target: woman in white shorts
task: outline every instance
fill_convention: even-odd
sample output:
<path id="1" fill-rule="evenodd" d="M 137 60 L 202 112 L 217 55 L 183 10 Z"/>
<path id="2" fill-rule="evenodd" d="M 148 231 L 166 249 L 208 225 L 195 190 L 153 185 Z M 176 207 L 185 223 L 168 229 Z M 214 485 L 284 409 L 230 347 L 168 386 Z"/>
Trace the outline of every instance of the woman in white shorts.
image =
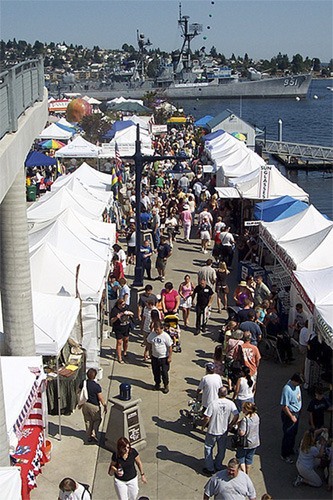
<path id="1" fill-rule="evenodd" d="M 192 305 L 192 296 L 194 288 L 194 284 L 192 283 L 189 275 L 188 274 L 184 276 L 184 280 L 179 286 L 178 292 L 180 296 L 180 308 L 182 308 L 184 324 L 185 327 L 189 326 L 188 322 L 189 318 L 190 309 Z"/>
<path id="2" fill-rule="evenodd" d="M 209 251 L 207 250 L 212 234 L 212 229 L 207 217 L 204 217 L 203 221 L 202 222 L 199 226 L 199 230 L 201 242 L 201 246 L 203 253 L 207 253 Z"/>

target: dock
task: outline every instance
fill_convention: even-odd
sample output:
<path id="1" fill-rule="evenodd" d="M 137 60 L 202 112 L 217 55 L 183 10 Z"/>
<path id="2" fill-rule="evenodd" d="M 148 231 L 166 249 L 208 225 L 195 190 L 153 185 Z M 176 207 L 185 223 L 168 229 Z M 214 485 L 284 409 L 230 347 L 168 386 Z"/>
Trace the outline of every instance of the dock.
<path id="1" fill-rule="evenodd" d="M 258 139 L 256 143 L 257 148 L 263 152 L 271 155 L 274 157 L 288 169 L 312 171 L 332 171 L 333 167 L 333 148 L 319 145 L 313 145 L 287 142 L 270 140 Z"/>

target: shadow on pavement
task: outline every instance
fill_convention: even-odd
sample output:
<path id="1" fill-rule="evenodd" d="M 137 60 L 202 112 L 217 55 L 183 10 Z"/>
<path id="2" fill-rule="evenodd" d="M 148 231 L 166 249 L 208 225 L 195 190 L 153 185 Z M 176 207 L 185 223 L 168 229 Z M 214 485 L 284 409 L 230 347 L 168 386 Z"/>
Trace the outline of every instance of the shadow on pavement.
<path id="1" fill-rule="evenodd" d="M 159 427 L 168 430 L 172 432 L 190 437 L 196 441 L 204 443 L 204 437 L 197 436 L 194 432 L 200 432 L 194 430 L 191 425 L 188 419 L 181 414 L 178 419 L 174 421 L 169 421 L 162 419 L 157 416 L 152 416 L 152 421 Z"/>
<path id="2" fill-rule="evenodd" d="M 76 430 L 75 428 L 66 426 L 67 425 L 61 425 L 61 434 L 64 436 L 68 436 L 75 437 L 82 440 L 83 441 L 85 441 L 86 437 L 86 432 L 83 430 Z M 49 422 L 48 432 L 50 436 L 54 437 L 58 435 L 59 428 L 58 424 L 51 422 Z M 82 418 L 82 425 L 84 428 L 84 423 Z"/>
<path id="3" fill-rule="evenodd" d="M 190 455 L 185 454 L 180 452 L 176 450 L 171 450 L 167 448 L 169 447 L 162 445 L 157 446 L 157 451 L 156 455 L 157 459 L 164 460 L 186 466 L 192 469 L 199 474 L 203 467 L 203 463 L 204 463 L 203 459 L 198 459 Z"/>

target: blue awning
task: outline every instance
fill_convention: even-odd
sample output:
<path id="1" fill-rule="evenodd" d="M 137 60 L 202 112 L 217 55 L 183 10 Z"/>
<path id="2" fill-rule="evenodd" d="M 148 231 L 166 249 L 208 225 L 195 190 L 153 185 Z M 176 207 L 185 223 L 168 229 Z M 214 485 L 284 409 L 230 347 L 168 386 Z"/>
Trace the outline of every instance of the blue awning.
<path id="1" fill-rule="evenodd" d="M 57 160 L 42 153 L 35 151 L 31 151 L 28 155 L 25 162 L 25 166 L 28 167 L 51 166 L 57 164 Z"/>
<path id="2" fill-rule="evenodd" d="M 207 115 L 203 117 L 194 122 L 194 126 L 199 127 L 205 127 L 209 121 L 214 117 L 210 115 Z"/>
<path id="3" fill-rule="evenodd" d="M 307 204 L 301 201 L 296 199 L 289 196 L 282 197 L 255 204 L 254 217 L 258 220 L 262 220 L 266 222 L 270 222 L 287 218 L 297 214 L 304 210 L 308 208 Z"/>

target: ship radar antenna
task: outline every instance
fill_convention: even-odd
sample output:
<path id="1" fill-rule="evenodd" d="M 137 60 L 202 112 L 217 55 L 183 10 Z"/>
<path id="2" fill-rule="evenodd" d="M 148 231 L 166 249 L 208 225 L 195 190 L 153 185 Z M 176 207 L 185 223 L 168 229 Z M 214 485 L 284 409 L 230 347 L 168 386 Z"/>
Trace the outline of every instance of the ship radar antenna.
<path id="1" fill-rule="evenodd" d="M 182 32 L 183 43 L 181 48 L 180 53 L 179 61 L 182 61 L 185 69 L 188 70 L 191 68 L 191 48 L 190 46 L 192 39 L 199 35 L 202 32 L 203 28 L 202 24 L 196 23 L 189 24 L 189 16 L 183 15 L 182 16 L 181 3 L 179 3 L 179 17 L 178 24 L 181 28 Z"/>

